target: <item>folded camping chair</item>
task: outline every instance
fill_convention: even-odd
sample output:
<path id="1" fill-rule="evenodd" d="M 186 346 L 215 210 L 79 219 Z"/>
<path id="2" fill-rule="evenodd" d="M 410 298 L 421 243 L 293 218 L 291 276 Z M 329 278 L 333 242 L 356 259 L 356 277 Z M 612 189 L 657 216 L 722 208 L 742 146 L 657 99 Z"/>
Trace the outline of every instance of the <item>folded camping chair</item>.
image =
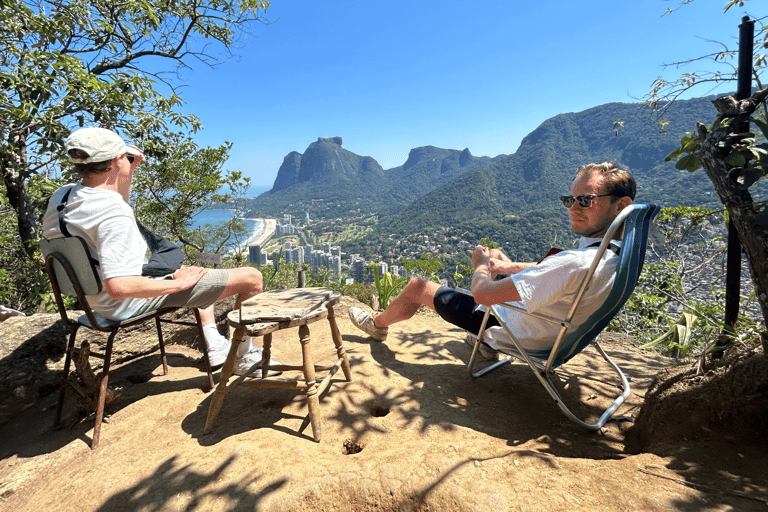
<path id="1" fill-rule="evenodd" d="M 105 403 L 113 343 L 118 330 L 155 319 L 164 374 L 168 372 L 161 322 L 172 323 L 197 327 L 201 341 L 200 345 L 207 372 L 209 389 L 213 388 L 214 384 L 199 312 L 194 308 L 196 323 L 164 319 L 160 317 L 181 308 L 173 307 L 149 312 L 121 321 L 110 320 L 94 312 L 89 305 L 86 296 L 98 293 L 102 288 L 102 282 L 94 266 L 86 244 L 80 237 L 72 236 L 63 238 L 41 239 L 40 245 L 58 309 L 63 321 L 70 329 L 70 334 L 56 411 L 54 426 L 58 425 L 60 421 L 66 386 L 78 329 L 82 326 L 109 334 L 105 354 L 90 352 L 90 356 L 101 358 L 104 363 L 96 414 L 92 444 L 92 449 L 97 449 Z M 85 313 L 75 321 L 69 319 L 61 295 L 76 296 Z"/>
<path id="2" fill-rule="evenodd" d="M 519 359 L 527 363 L 542 384 L 570 420 L 589 430 L 599 430 L 630 394 L 630 386 L 622 371 L 607 355 L 596 341 L 596 337 L 609 323 L 633 292 L 643 265 L 650 225 L 660 209 L 658 205 L 634 204 L 626 207 L 611 224 L 602 241 L 590 269 L 584 277 L 567 316 L 563 320 L 529 312 L 514 304 L 496 304 L 487 309 L 468 364 L 468 371 L 472 377 L 478 377 L 514 359 Z M 590 344 L 594 344 L 601 355 L 615 370 L 622 382 L 623 391 L 594 424 L 589 424 L 576 417 L 564 403 L 552 380 L 554 370 L 580 352 Z M 624 227 L 622 247 L 619 252 L 620 259 L 614 284 L 604 304 L 581 325 L 576 328 L 571 322 L 583 296 L 588 287 L 599 261 L 623 223 Z M 532 351 L 523 349 L 499 314 L 499 307 L 504 307 L 551 322 L 559 324 L 561 328 L 551 350 Z M 503 351 L 507 357 L 476 372 L 474 367 L 482 338 L 490 314 L 494 315 L 513 342 L 516 348 Z"/>

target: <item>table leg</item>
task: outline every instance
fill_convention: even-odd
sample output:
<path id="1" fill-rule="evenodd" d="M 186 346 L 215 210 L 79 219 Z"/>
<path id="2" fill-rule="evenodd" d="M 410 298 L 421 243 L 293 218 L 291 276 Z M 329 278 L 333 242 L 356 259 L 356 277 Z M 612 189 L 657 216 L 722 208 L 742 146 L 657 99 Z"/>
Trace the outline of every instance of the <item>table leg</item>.
<path id="1" fill-rule="evenodd" d="M 342 344 L 342 339 L 335 318 L 335 314 L 332 306 L 328 306 L 328 320 L 330 325 L 332 337 L 337 353 L 338 358 L 342 361 L 341 367 L 347 381 L 351 381 L 351 371 L 350 366 L 346 352 Z"/>
<path id="2" fill-rule="evenodd" d="M 269 371 L 263 367 L 270 365 L 268 364 L 271 359 L 271 355 L 272 333 L 268 333 L 263 336 L 263 344 L 261 369 L 261 378 L 265 379 L 268 375 Z"/>
<path id="3" fill-rule="evenodd" d="M 232 334 L 231 345 L 227 358 L 222 368 L 219 382 L 212 396 L 211 402 L 203 434 L 209 434 L 218 415 L 223 404 L 224 398 L 228 390 L 227 383 L 232 374 L 234 363 L 239 345 L 242 341 L 247 331 L 242 328 L 236 328 Z"/>
<path id="4" fill-rule="evenodd" d="M 303 371 L 307 388 L 307 401 L 309 413 L 309 417 L 312 428 L 314 441 L 319 442 L 321 438 L 321 422 L 319 406 L 319 399 L 317 395 L 318 387 L 315 376 L 314 361 L 310 344 L 310 332 L 307 324 L 299 325 L 299 335 L 302 349 Z"/>

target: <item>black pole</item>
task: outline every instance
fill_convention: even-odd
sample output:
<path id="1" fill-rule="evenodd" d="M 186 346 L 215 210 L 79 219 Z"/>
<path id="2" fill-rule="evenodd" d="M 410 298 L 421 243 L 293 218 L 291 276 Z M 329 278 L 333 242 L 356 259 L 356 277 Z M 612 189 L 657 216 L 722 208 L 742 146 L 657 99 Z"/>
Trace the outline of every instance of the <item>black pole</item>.
<path id="1" fill-rule="evenodd" d="M 741 246 L 737 231 L 733 222 L 732 216 L 729 216 L 728 229 L 725 312 L 724 321 L 726 328 L 732 330 L 737 320 L 739 310 L 741 265 Z M 750 20 L 749 16 L 744 16 L 739 26 L 740 32 L 738 66 L 738 84 L 736 100 L 748 99 L 751 95 L 754 27 L 754 21 Z M 743 126 L 736 127 L 736 133 L 742 133 L 748 131 L 750 123 L 746 122 Z"/>

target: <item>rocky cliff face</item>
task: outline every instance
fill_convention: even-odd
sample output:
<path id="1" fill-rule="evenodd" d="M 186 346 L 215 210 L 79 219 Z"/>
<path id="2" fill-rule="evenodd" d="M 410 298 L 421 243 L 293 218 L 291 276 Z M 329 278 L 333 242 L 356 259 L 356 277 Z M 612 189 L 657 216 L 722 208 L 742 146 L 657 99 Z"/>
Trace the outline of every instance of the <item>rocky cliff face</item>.
<path id="1" fill-rule="evenodd" d="M 311 182 L 316 182 L 328 185 L 333 185 L 341 183 L 353 183 L 361 180 L 366 181 L 373 179 L 384 179 L 384 171 L 380 164 L 373 158 L 358 155 L 342 148 L 342 138 L 337 136 L 332 138 L 320 138 L 309 146 L 303 154 L 293 152 L 286 156 L 278 172 L 272 191 L 282 190 L 298 183 Z"/>
<path id="2" fill-rule="evenodd" d="M 298 183 L 300 165 L 302 155 L 295 151 L 288 154 L 284 159 L 283 163 L 279 169 L 276 179 L 273 186 L 272 191 L 276 191 L 284 189 Z"/>

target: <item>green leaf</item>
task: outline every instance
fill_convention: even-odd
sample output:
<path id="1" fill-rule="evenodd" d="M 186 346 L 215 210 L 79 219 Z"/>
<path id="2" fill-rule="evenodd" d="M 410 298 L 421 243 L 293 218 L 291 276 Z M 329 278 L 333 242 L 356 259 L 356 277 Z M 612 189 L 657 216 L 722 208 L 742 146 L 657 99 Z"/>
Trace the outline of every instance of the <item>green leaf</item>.
<path id="1" fill-rule="evenodd" d="M 742 168 L 747 162 L 747 161 L 743 153 L 739 151 L 733 151 L 723 160 L 727 163 L 733 167 L 737 167 Z"/>
<path id="2" fill-rule="evenodd" d="M 739 189 L 745 190 L 747 189 L 760 179 L 763 175 L 761 173 L 752 168 L 748 168 L 742 172 L 736 180 L 739 185 Z"/>
<path id="3" fill-rule="evenodd" d="M 697 155 L 690 154 L 685 156 L 678 160 L 675 167 L 680 170 L 687 170 L 691 172 L 698 170 L 701 166 L 701 162 Z"/>
<path id="4" fill-rule="evenodd" d="M 761 119 L 757 118 L 751 118 L 750 121 L 759 127 L 765 138 L 768 139 L 768 123 L 767 123 Z"/>
<path id="5" fill-rule="evenodd" d="M 665 159 L 665 161 L 671 161 L 672 159 L 676 159 L 680 158 L 683 154 L 683 148 L 681 147 L 676 147 Z"/>

